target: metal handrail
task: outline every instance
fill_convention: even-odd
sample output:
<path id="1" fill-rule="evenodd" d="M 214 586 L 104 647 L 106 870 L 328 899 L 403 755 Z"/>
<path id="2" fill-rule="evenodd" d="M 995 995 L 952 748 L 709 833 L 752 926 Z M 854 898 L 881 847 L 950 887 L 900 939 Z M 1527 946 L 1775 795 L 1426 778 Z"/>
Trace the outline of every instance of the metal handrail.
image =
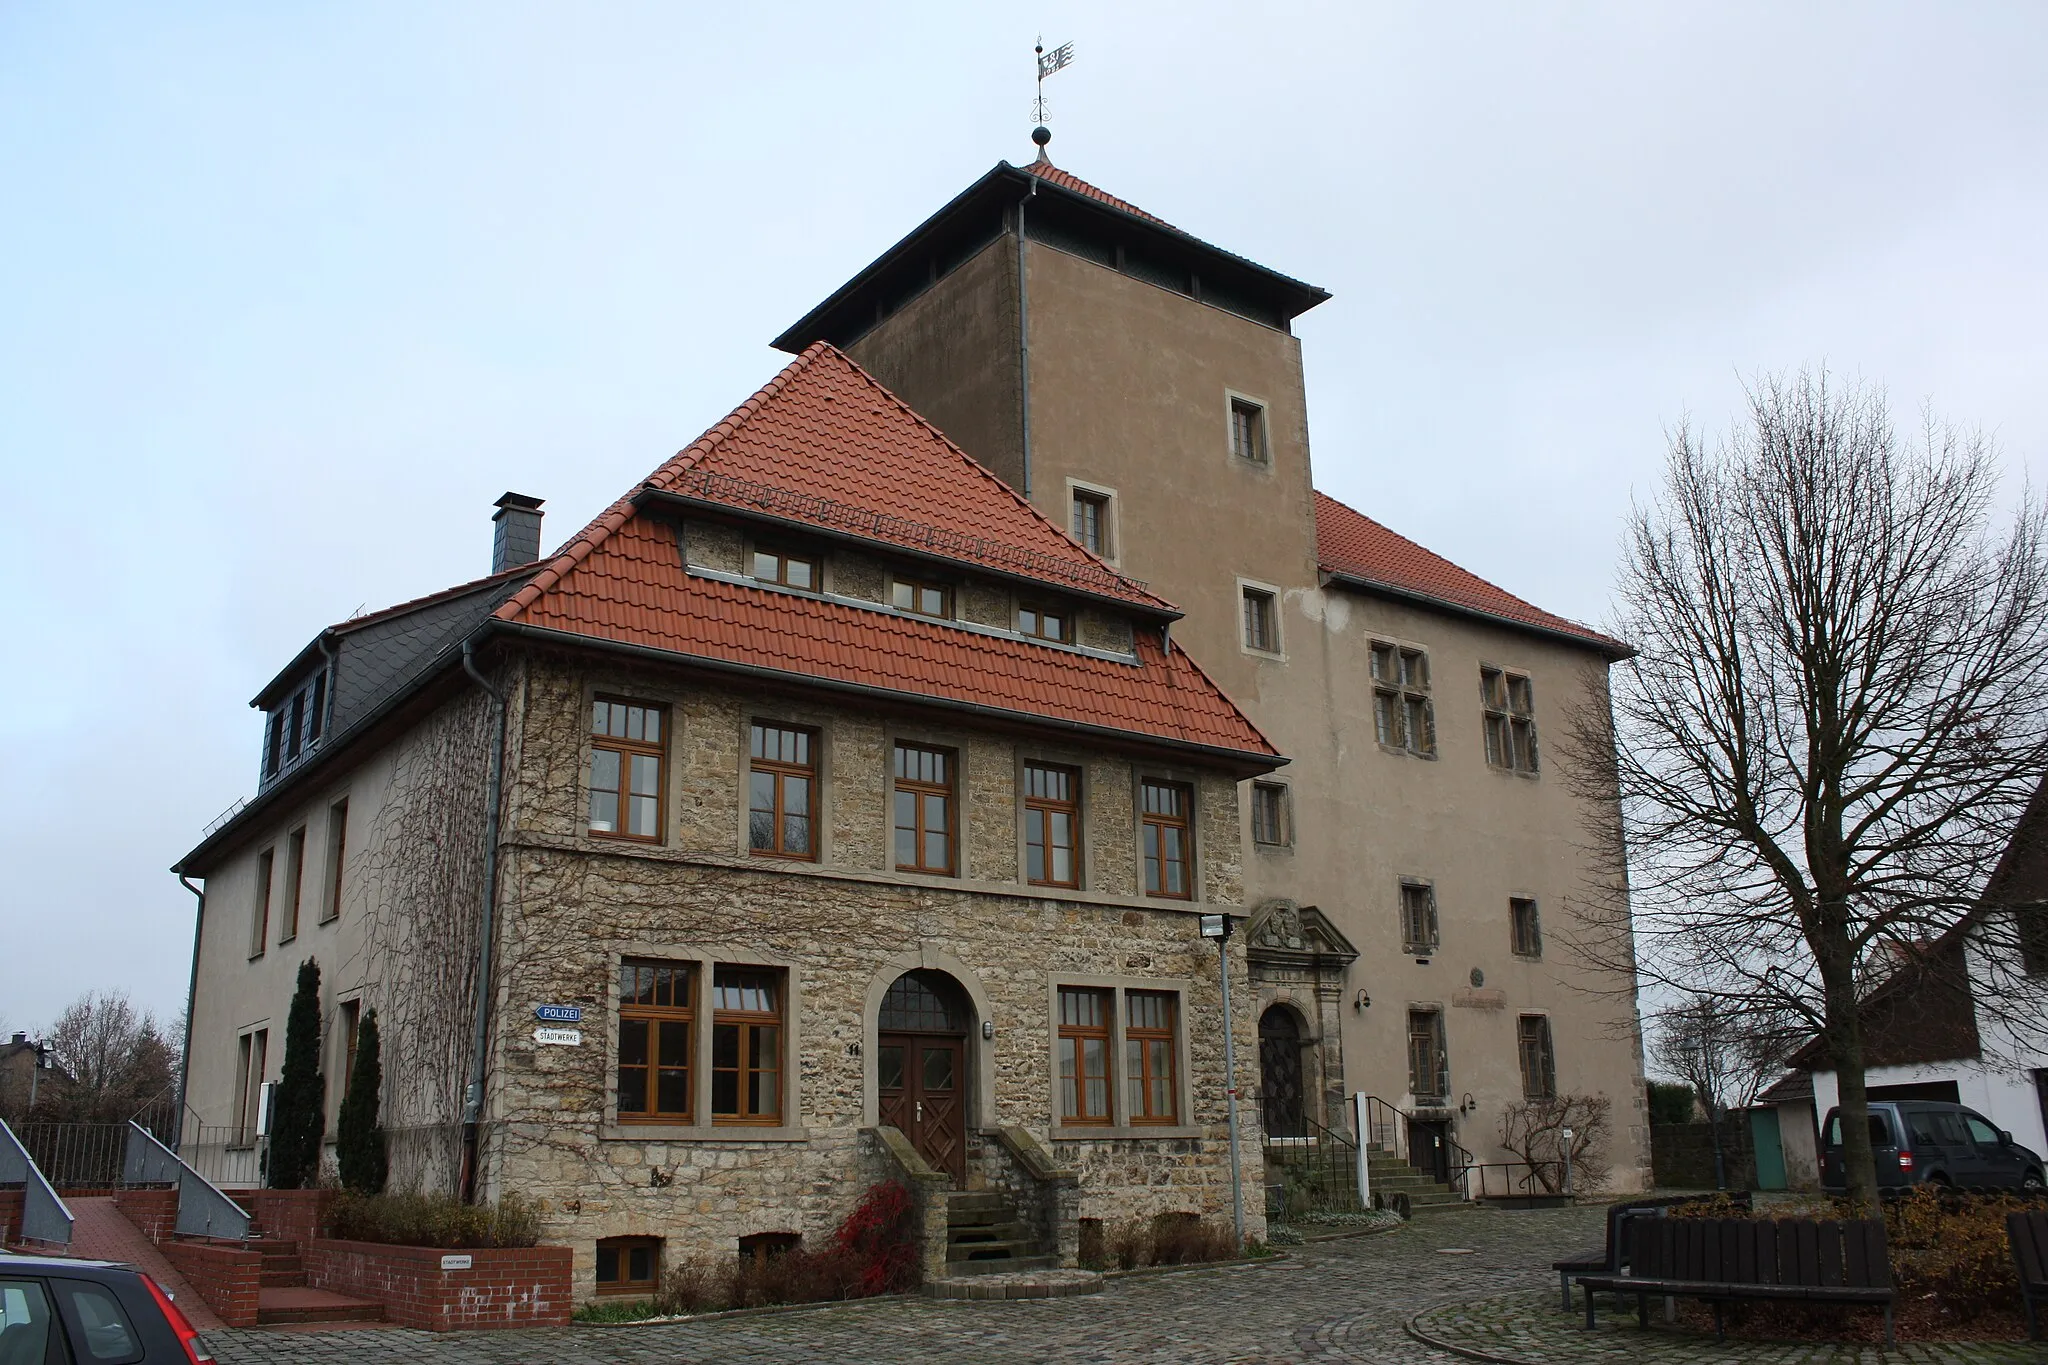
<path id="1" fill-rule="evenodd" d="M 74 1217 L 10 1127 L 0 1119 L 0 1182 L 22 1181 L 23 1187 L 23 1208 L 21 1238 L 67 1246 L 71 1243 Z"/>
<path id="2" fill-rule="evenodd" d="M 175 1229 L 178 1234 L 243 1239 L 249 1235 L 252 1216 L 148 1131 L 131 1120 L 123 1171 L 124 1185 L 172 1183 L 178 1188 L 178 1214 Z"/>
<path id="3" fill-rule="evenodd" d="M 1366 1095 L 1364 1099 L 1366 1136 L 1369 1146 L 1390 1154 L 1413 1166 L 1410 1138 L 1410 1126 L 1415 1120 L 1415 1115 L 1375 1096 Z M 1475 1165 L 1474 1155 L 1446 1133 L 1444 1140 L 1449 1148 L 1447 1184 L 1468 1201 L 1475 1197 L 1466 1178 Z"/>
<path id="4" fill-rule="evenodd" d="M 1309 1116 L 1298 1102 L 1289 1102 L 1283 1109 L 1278 1102 L 1261 1097 L 1261 1117 L 1267 1151 L 1281 1161 L 1281 1170 L 1299 1172 L 1302 1178 L 1284 1178 L 1285 1214 L 1319 1211 L 1357 1211 L 1363 1207 L 1358 1186 L 1358 1144 L 1350 1135 L 1326 1126 Z M 1299 1128 L 1299 1133 L 1274 1133 L 1274 1129 Z"/>

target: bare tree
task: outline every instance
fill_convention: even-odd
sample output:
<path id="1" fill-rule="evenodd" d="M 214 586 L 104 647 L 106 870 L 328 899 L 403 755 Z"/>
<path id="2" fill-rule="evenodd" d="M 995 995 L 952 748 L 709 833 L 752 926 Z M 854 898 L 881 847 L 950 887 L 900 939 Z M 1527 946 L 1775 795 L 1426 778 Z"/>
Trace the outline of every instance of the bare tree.
<path id="1" fill-rule="evenodd" d="M 1623 803 L 1626 844 L 1612 850 L 1633 897 L 1583 905 L 1574 947 L 1602 965 L 1637 967 L 1651 992 L 1712 994 L 1727 1015 L 1794 1016 L 1818 1034 L 1839 1077 L 1849 1194 L 1875 1208 L 1864 1077 L 1866 1046 L 1857 1004 L 1889 968 L 1941 934 L 1967 933 L 1995 984 L 1969 972 L 1980 1008 L 2000 1010 L 2031 1034 L 2043 1015 L 2040 985 L 2012 969 L 2013 915 L 1990 913 L 1973 898 L 2048 766 L 2048 510 L 2030 501 L 2001 527 L 1995 524 L 1999 478 L 1989 443 L 1929 417 L 1911 442 L 1895 433 L 1883 391 L 1804 372 L 1756 382 L 1745 421 L 1711 449 L 1688 424 L 1671 437 L 1663 495 L 1630 518 L 1616 627 L 1640 652 L 1617 672 L 1612 711 L 1581 711 L 1569 736 L 1587 792 Z"/>
<path id="2" fill-rule="evenodd" d="M 1784 1060 L 1798 1040 L 1794 1020 L 1758 1009 L 1739 1009 L 1727 997 L 1695 992 L 1655 1014 L 1651 1059 L 1662 1072 L 1690 1085 L 1707 1113 L 1714 1147 L 1716 1188 L 1727 1188 L 1722 1126 L 1729 1110 L 1747 1108 L 1783 1068 Z"/>
<path id="3" fill-rule="evenodd" d="M 1611 1172 L 1606 1150 L 1612 1103 L 1605 1095 L 1568 1093 L 1507 1104 L 1501 1119 L 1501 1145 L 1521 1158 L 1546 1194 L 1597 1193 L 1604 1188 Z"/>
<path id="4" fill-rule="evenodd" d="M 138 1011 L 123 992 L 89 992 L 68 1006 L 50 1029 L 46 1042 L 55 1073 L 39 1095 L 37 1116 L 80 1122 L 122 1122 L 172 1090 L 178 1062 L 177 1045 L 150 1014 Z"/>

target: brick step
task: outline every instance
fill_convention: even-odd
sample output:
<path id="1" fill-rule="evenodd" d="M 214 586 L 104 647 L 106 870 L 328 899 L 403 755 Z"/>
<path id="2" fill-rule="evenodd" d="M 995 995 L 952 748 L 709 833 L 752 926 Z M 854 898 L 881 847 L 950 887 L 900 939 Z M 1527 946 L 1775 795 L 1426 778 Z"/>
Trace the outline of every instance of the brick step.
<path id="1" fill-rule="evenodd" d="M 302 1266 L 286 1269 L 272 1269 L 266 1265 L 260 1272 L 259 1283 L 262 1288 L 284 1288 L 307 1287 L 308 1277 Z"/>
<path id="2" fill-rule="evenodd" d="M 1022 1255 L 995 1259 L 958 1261 L 949 1260 L 945 1267 L 945 1278 L 949 1279 L 967 1276 L 1009 1274 L 1056 1269 L 1056 1258 L 1048 1255 Z"/>
<path id="3" fill-rule="evenodd" d="M 259 1290 L 258 1325 L 358 1322 L 376 1322 L 385 1320 L 385 1309 L 381 1303 L 313 1288 L 265 1288 Z"/>

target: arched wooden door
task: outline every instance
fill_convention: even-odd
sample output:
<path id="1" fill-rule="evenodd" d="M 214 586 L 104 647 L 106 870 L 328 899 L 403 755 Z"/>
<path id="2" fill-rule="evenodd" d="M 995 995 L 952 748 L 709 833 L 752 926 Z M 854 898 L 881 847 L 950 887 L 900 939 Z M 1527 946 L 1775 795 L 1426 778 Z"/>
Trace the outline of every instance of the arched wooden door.
<path id="1" fill-rule="evenodd" d="M 877 1082 L 881 1124 L 897 1127 L 934 1169 L 951 1175 L 957 1184 L 964 1184 L 968 1037 L 972 1012 L 958 983 L 943 972 L 916 970 L 897 978 L 885 996 L 878 1015 Z"/>
<path id="2" fill-rule="evenodd" d="M 1279 1004 L 1269 1007 L 1261 1017 L 1259 1029 L 1260 1043 L 1262 1120 L 1268 1137 L 1306 1137 L 1302 1059 L 1302 1042 L 1299 1025 L 1292 1011 Z"/>

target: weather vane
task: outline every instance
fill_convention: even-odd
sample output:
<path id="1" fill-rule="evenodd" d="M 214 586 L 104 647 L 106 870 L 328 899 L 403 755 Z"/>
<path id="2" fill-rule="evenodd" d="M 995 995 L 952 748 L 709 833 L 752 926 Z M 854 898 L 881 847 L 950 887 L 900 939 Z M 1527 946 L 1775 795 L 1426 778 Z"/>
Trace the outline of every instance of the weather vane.
<path id="1" fill-rule="evenodd" d="M 1033 118 L 1035 123 L 1042 126 L 1047 122 L 1048 112 L 1043 93 L 1043 83 L 1045 79 L 1070 65 L 1075 55 L 1072 42 L 1065 43 L 1048 53 L 1044 47 L 1041 36 L 1035 48 L 1037 73 L 1037 95 L 1033 107 Z"/>

